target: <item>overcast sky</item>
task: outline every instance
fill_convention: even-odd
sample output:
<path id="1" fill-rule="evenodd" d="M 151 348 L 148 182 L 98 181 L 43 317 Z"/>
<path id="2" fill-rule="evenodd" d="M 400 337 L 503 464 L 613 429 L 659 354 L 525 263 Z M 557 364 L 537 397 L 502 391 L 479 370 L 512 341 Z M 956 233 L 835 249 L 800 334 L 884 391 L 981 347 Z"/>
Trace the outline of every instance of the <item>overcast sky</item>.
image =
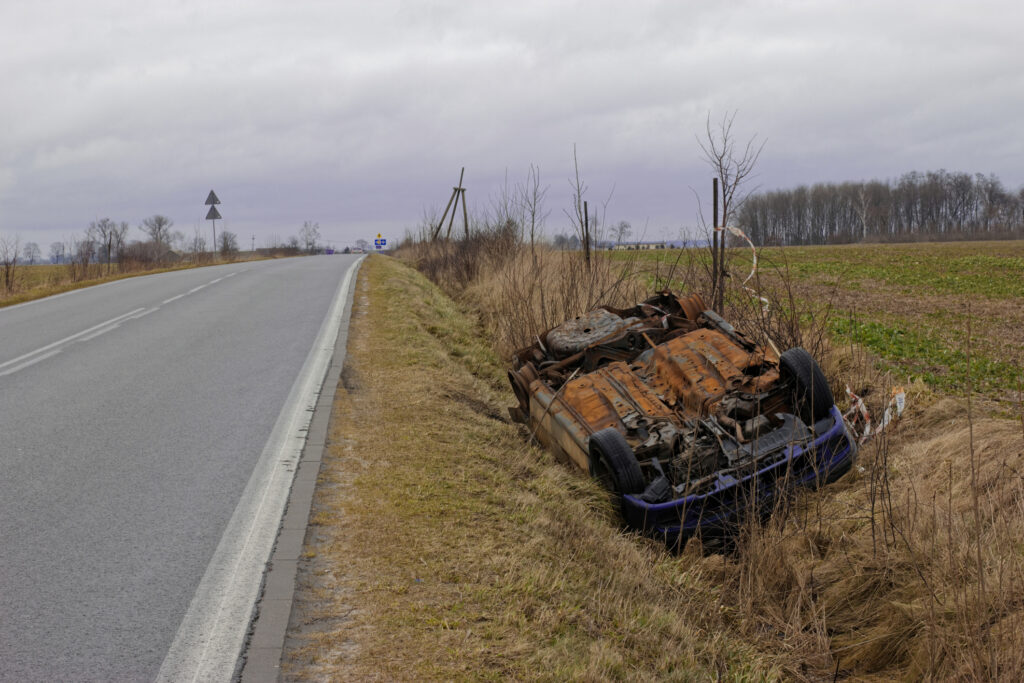
<path id="1" fill-rule="evenodd" d="M 136 225 L 153 213 L 167 214 L 187 234 L 204 223 L 206 193 L 215 188 L 226 224 L 245 244 L 296 233 L 304 220 L 318 221 L 324 237 L 343 244 L 381 232 L 394 239 L 419 222 L 425 207 L 443 208 L 464 165 L 470 210 L 482 211 L 505 177 L 520 182 L 531 162 L 539 167 L 548 192 L 548 234 L 565 231 L 574 143 L 591 202 L 602 203 L 614 189 L 605 220 L 628 220 L 649 238 L 672 236 L 697 222 L 692 187 L 707 195 L 710 175 L 696 142 L 707 117 L 737 111 L 734 133 L 766 141 L 755 182 L 765 190 L 812 182 L 892 178 L 914 169 L 995 173 L 1014 191 L 1024 183 L 1024 51 L 1024 6 L 1019 2 L 571 2 L 222 1 L 1 0 L 0 13 L 0 233 L 46 245 L 104 216 Z"/>

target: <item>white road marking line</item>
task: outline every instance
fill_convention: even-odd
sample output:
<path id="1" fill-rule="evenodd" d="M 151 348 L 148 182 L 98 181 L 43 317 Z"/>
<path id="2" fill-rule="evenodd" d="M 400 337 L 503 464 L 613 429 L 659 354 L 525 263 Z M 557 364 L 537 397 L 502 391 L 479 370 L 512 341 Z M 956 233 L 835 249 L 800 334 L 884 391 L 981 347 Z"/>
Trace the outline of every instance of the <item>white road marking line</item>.
<path id="1" fill-rule="evenodd" d="M 233 276 L 237 274 L 237 272 L 232 272 L 224 276 L 225 279 Z"/>
<path id="2" fill-rule="evenodd" d="M 127 318 L 146 309 L 144 308 L 139 308 L 106 321 L 47 345 L 0 364 L 0 370 L 38 354 L 44 353 L 49 350 L 80 338 L 100 329 Z"/>
<path id="3" fill-rule="evenodd" d="M 295 473 L 281 466 L 282 462 L 298 463 L 312 416 L 311 406 L 315 405 L 330 363 L 352 281 L 359 259 L 348 268 L 302 368 L 276 421 L 268 440 L 194 595 L 156 678 L 157 682 L 198 681 L 231 681 L 248 632 L 267 561 L 273 548 Z"/>
<path id="4" fill-rule="evenodd" d="M 207 286 L 208 285 L 204 284 L 196 287 L 188 291 L 187 294 L 192 294 L 201 290 Z"/>
<path id="5" fill-rule="evenodd" d="M 213 280 L 208 283 L 207 284 L 211 285 L 216 283 L 219 282 L 225 278 L 221 277 Z"/>
<path id="6" fill-rule="evenodd" d="M 41 361 L 54 356 L 62 352 L 62 349 L 56 349 L 49 352 L 10 368 L 0 372 L 0 376 L 6 376 L 17 372 Z"/>
<path id="7" fill-rule="evenodd" d="M 120 327 L 120 323 L 118 323 L 107 327 L 80 338 L 75 341 L 82 342 L 89 341 Z"/>
<path id="8" fill-rule="evenodd" d="M 165 305 L 182 298 L 187 295 L 185 294 L 180 294 L 165 300 L 162 303 L 162 305 Z"/>

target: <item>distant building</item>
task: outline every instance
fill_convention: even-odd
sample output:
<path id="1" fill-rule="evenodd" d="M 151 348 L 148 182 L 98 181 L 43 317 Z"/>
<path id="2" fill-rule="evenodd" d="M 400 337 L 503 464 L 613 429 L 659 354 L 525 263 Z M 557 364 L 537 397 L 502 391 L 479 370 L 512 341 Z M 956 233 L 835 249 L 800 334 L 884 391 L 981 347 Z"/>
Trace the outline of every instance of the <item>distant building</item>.
<path id="1" fill-rule="evenodd" d="M 665 241 L 658 241 L 656 242 L 628 242 L 616 243 L 611 246 L 611 250 L 653 250 L 666 249 L 667 245 Z"/>

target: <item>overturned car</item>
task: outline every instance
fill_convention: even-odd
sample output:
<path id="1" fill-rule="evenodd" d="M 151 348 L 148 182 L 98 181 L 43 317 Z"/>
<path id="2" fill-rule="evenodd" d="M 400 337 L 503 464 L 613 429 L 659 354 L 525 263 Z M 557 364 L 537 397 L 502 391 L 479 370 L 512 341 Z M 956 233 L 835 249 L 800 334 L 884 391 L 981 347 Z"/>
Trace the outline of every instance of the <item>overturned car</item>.
<path id="1" fill-rule="evenodd" d="M 617 495 L 627 525 L 679 547 L 692 535 L 730 534 L 749 513 L 768 514 L 783 492 L 795 486 L 816 486 L 835 480 L 849 469 L 857 450 L 818 363 L 802 347 L 783 351 L 757 344 L 705 306 L 698 294 L 683 298 L 664 291 L 631 309 L 600 308 L 539 335 L 533 344 L 515 353 L 508 376 L 519 403 L 508 411 L 560 457 L 589 472 Z"/>

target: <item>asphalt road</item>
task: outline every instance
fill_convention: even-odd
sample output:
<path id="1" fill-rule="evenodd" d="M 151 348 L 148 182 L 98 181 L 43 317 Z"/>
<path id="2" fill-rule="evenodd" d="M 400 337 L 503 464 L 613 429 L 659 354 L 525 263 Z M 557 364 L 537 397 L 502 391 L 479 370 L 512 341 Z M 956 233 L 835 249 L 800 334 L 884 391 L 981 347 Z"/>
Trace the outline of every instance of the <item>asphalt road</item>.
<path id="1" fill-rule="evenodd" d="M 233 518 L 260 462 L 271 456 L 273 433 L 284 414 L 297 394 L 297 378 L 307 371 L 315 342 L 331 332 L 324 323 L 329 311 L 337 316 L 341 285 L 356 258 L 337 255 L 236 264 L 134 278 L 0 310 L 0 680 L 153 680 L 173 643 L 181 640 L 185 613 L 204 607 L 195 596 Z"/>

